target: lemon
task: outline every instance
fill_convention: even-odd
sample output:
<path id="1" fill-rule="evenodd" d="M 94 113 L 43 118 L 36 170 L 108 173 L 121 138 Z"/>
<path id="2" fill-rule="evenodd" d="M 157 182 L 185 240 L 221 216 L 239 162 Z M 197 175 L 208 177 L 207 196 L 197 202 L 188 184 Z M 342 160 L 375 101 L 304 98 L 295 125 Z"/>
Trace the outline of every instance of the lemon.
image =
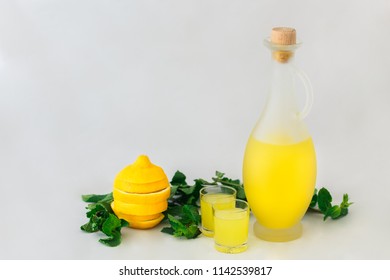
<path id="1" fill-rule="evenodd" d="M 152 228 L 158 225 L 164 217 L 164 215 L 160 213 L 156 216 L 150 219 L 142 219 L 143 216 L 139 216 L 135 216 L 118 213 L 118 217 L 125 220 L 129 222 L 129 226 L 132 228 L 141 229 L 147 229 Z M 145 217 L 151 217 L 149 216 L 144 216 Z M 138 217 L 136 218 L 133 217 Z"/>
<path id="2" fill-rule="evenodd" d="M 133 164 L 127 166 L 120 171 L 115 177 L 113 187 L 113 195 L 114 201 L 110 204 L 114 212 L 119 218 L 129 221 L 129 226 L 133 228 L 145 229 L 154 227 L 161 222 L 164 216 L 162 212 L 166 210 L 168 206 L 168 199 L 170 195 L 170 185 L 167 177 L 162 168 L 152 163 L 146 155 L 140 155 Z"/>
<path id="3" fill-rule="evenodd" d="M 128 221 L 130 220 L 133 221 L 144 221 L 153 220 L 158 218 L 162 215 L 164 214 L 160 213 L 149 215 L 131 215 L 125 214 L 118 212 L 117 213 L 119 218 L 122 218 Z"/>
<path id="4" fill-rule="evenodd" d="M 139 194 L 141 193 L 133 193 L 125 192 L 119 189 L 118 189 L 114 186 L 113 192 L 113 196 L 115 201 L 130 202 L 140 204 L 149 204 L 161 201 L 166 200 L 169 198 L 170 194 L 170 187 L 167 187 L 162 190 L 155 192 Z"/>
<path id="5" fill-rule="evenodd" d="M 160 213 L 166 210 L 168 205 L 168 201 L 163 201 L 151 204 L 140 204 L 126 203 L 119 201 L 115 201 L 114 199 L 113 204 L 114 204 L 112 208 L 117 210 L 116 211 L 124 214 L 135 215 L 150 215 Z"/>
<path id="6" fill-rule="evenodd" d="M 153 164 L 146 155 L 140 155 L 137 159 L 133 164 L 126 167 L 119 172 L 116 177 L 114 181 L 114 186 L 118 189 L 126 192 L 143 193 L 155 192 L 164 189 L 169 186 L 169 182 L 167 177 L 165 173 L 162 168 L 158 166 Z"/>
<path id="7" fill-rule="evenodd" d="M 155 182 L 143 183 L 133 183 L 124 179 L 123 174 L 119 174 L 115 179 L 114 184 L 114 188 L 115 188 L 124 192 L 131 193 L 138 193 L 143 194 L 152 192 L 156 192 L 164 189 L 168 187 L 169 183 L 168 179 L 164 178 L 160 180 Z"/>

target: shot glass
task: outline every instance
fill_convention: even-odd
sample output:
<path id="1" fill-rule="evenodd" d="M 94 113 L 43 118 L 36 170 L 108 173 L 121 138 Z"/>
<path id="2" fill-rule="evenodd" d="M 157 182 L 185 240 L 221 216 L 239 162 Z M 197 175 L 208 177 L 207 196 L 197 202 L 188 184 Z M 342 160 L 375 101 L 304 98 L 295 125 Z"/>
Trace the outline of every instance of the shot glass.
<path id="1" fill-rule="evenodd" d="M 214 233 L 214 229 L 213 204 L 218 203 L 220 209 L 227 208 L 234 208 L 236 196 L 236 190 L 230 187 L 219 185 L 204 186 L 200 191 L 200 198 L 201 220 L 201 231 L 205 236 L 212 237 Z"/>
<path id="2" fill-rule="evenodd" d="M 225 253 L 239 253 L 245 251 L 248 246 L 247 244 L 248 236 L 249 218 L 250 210 L 247 202 L 236 198 L 234 207 L 228 208 L 221 208 L 218 203 L 213 205 L 214 225 L 214 245 L 216 250 Z"/>

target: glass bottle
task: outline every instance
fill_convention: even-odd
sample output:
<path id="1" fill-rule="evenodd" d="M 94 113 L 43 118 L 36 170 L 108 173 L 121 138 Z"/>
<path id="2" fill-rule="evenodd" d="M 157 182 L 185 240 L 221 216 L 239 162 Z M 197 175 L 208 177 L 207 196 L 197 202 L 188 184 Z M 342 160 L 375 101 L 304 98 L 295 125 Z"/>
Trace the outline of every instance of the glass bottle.
<path id="1" fill-rule="evenodd" d="M 285 27 L 272 28 L 271 37 L 263 41 L 270 50 L 272 55 L 272 65 L 269 92 L 265 107 L 249 138 L 246 146 L 243 164 L 243 181 L 248 202 L 255 217 L 254 232 L 257 237 L 270 241 L 287 241 L 299 238 L 302 233 L 301 220 L 309 205 L 314 192 L 316 176 L 316 156 L 312 139 L 303 120 L 307 115 L 311 108 L 313 98 L 311 85 L 307 77 L 294 63 L 294 52 L 301 44 L 296 42 L 296 29 Z M 295 81 L 298 76 L 304 86 L 306 94 L 306 102 L 301 112 L 298 107 L 295 85 Z"/>

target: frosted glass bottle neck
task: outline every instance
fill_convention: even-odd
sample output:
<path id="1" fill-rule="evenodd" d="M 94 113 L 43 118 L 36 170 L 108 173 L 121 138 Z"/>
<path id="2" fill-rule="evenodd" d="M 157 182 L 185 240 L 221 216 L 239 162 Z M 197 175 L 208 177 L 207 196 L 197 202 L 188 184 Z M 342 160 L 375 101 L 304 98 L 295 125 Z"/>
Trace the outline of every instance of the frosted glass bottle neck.
<path id="1" fill-rule="evenodd" d="M 290 116 L 294 114 L 298 114 L 299 111 L 297 106 L 295 90 L 295 70 L 294 57 L 292 53 L 288 60 L 282 62 L 274 57 L 274 52 L 272 56 L 271 71 L 271 77 L 270 81 L 269 94 L 267 103 L 267 107 L 271 106 L 275 109 L 280 112 L 281 111 Z"/>
<path id="2" fill-rule="evenodd" d="M 281 145 L 285 145 L 297 143 L 306 139 L 310 136 L 305 125 L 302 121 L 302 114 L 298 107 L 295 89 L 295 81 L 299 72 L 294 62 L 294 53 L 290 50 L 271 49 L 272 57 L 270 75 L 268 97 L 262 114 L 253 132 L 253 137 L 258 140 L 267 143 Z"/>

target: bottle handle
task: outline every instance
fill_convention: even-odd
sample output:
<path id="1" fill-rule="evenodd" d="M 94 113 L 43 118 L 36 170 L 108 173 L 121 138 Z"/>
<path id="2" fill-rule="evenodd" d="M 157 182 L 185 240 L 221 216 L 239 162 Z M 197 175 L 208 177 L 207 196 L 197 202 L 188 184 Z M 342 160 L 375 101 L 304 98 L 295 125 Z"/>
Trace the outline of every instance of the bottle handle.
<path id="1" fill-rule="evenodd" d="M 298 118 L 302 119 L 306 118 L 310 111 L 312 107 L 313 103 L 313 91 L 312 86 L 308 77 L 305 72 L 304 72 L 297 67 L 295 65 L 294 68 L 295 72 L 300 79 L 304 86 L 305 91 L 306 95 L 306 101 L 303 109 L 298 114 Z"/>

